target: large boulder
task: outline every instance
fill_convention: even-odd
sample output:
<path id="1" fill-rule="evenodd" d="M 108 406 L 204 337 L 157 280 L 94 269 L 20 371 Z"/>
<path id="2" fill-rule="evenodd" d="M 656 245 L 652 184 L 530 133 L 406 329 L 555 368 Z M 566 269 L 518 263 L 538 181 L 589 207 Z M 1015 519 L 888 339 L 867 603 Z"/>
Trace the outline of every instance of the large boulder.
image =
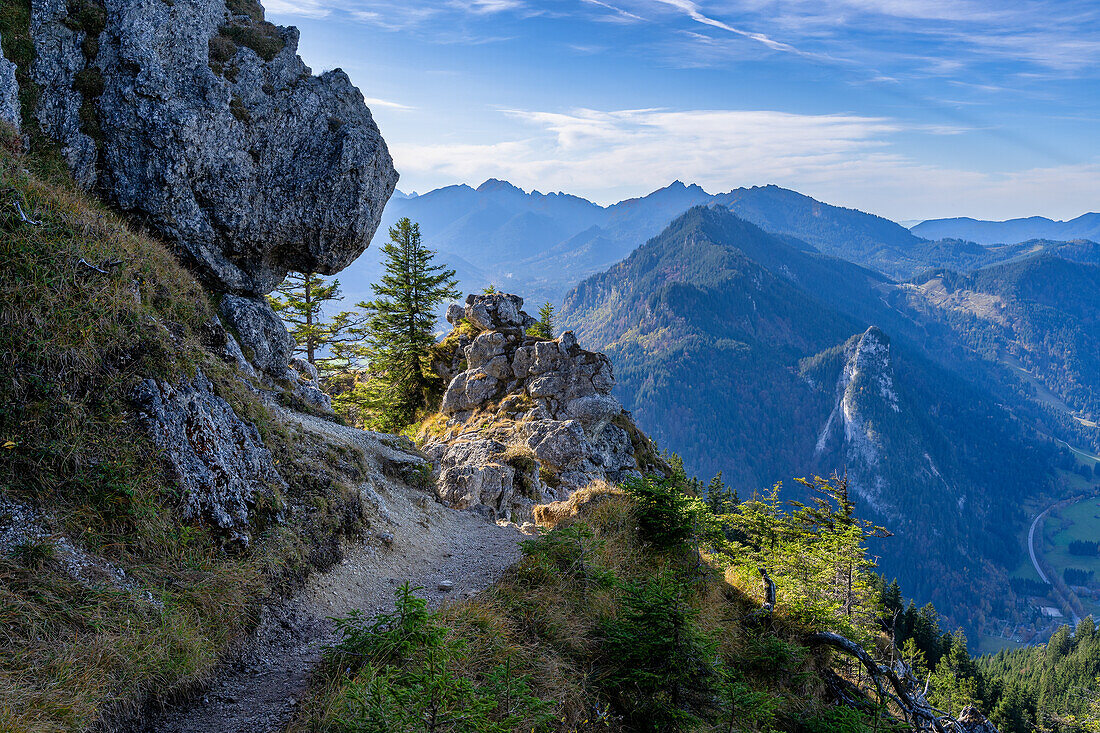
<path id="1" fill-rule="evenodd" d="M 138 385 L 134 397 L 140 419 L 151 438 L 173 470 L 182 492 L 182 513 L 187 520 L 209 520 L 235 540 L 248 543 L 252 529 L 251 514 L 258 509 L 277 513 L 275 489 L 287 487 L 275 468 L 271 454 L 264 445 L 255 424 L 241 420 L 225 400 L 215 395 L 211 384 L 200 370 L 193 380 L 175 386 L 149 378 Z"/>
<path id="2" fill-rule="evenodd" d="M 250 0 L 206 0 L 82 0 L 74 13 L 68 0 L 32 0 L 31 30 L 37 56 L 31 73 L 41 90 L 36 116 L 41 128 L 58 142 L 77 181 L 101 191 L 120 209 L 132 212 L 172 241 L 215 289 L 252 296 L 270 292 L 290 270 L 333 274 L 350 264 L 368 245 L 398 178 L 386 146 L 362 96 L 342 70 L 332 70 L 315 78 L 297 55 L 298 31 L 264 22 L 262 7 Z"/>
<path id="3" fill-rule="evenodd" d="M 991 722 L 974 706 L 968 705 L 963 710 L 959 716 L 958 720 L 959 726 L 963 733 L 999 733 L 998 728 Z"/>
<path id="4" fill-rule="evenodd" d="M 534 324 L 534 319 L 522 311 L 523 299 L 516 295 L 497 292 L 488 294 L 471 294 L 467 298 L 464 314 L 466 320 L 476 328 L 486 331 L 497 331 L 511 335 L 520 334 L 528 327 Z"/>
<path id="5" fill-rule="evenodd" d="M 0 121 L 14 126 L 17 130 L 20 126 L 20 107 L 18 94 L 19 90 L 16 78 L 16 65 L 4 57 L 2 50 L 0 50 Z"/>

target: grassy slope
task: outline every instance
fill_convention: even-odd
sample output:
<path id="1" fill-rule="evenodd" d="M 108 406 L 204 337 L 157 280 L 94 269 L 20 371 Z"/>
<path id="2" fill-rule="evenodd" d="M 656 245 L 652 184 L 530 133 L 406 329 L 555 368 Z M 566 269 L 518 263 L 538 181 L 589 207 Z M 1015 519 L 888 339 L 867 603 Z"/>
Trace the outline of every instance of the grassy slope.
<path id="1" fill-rule="evenodd" d="M 640 539 L 634 501 L 618 489 L 595 488 L 576 494 L 569 504 L 576 507 L 550 532 L 524 546 L 524 558 L 493 586 L 473 599 L 443 608 L 437 620 L 465 650 L 449 662 L 455 677 L 484 683 L 492 670 L 507 666 L 514 677 L 528 677 L 531 693 L 551 704 L 552 720 L 525 719 L 505 729 L 519 731 L 623 731 L 649 729 L 623 716 L 641 703 L 629 689 L 606 686 L 616 666 L 603 645 L 607 625 L 628 614 L 623 588 L 676 574 L 695 578 L 685 600 L 715 670 L 727 670 L 728 677 L 705 676 L 688 695 L 698 695 L 693 708 L 698 720 L 669 730 L 728 731 L 871 731 L 875 719 L 830 703 L 823 675 L 832 663 L 828 651 L 812 650 L 799 642 L 807 630 L 789 618 L 781 600 L 774 617 L 760 616 L 760 589 L 745 587 L 736 572 L 691 551 L 685 555 L 662 555 Z M 359 702 L 371 685 L 371 673 L 332 663 L 319 681 L 316 694 L 291 730 L 335 732 L 375 729 L 365 724 Z M 890 720 L 882 718 L 878 730 L 890 730 Z"/>
<path id="2" fill-rule="evenodd" d="M 134 232 L 97 202 L 77 190 L 48 152 L 24 156 L 12 131 L 3 129 L 0 149 L 0 446 L 0 493 L 49 512 L 50 530 L 121 569 L 157 603 L 106 582 L 81 584 L 67 573 L 47 540 L 0 557 L 0 731 L 81 730 L 142 703 L 152 690 L 162 697 L 178 693 L 210 673 L 220 654 L 253 623 L 259 600 L 309 567 L 335 561 L 339 533 L 356 531 L 362 515 L 357 496 L 345 484 L 360 477 L 360 459 L 290 435 L 202 342 L 214 310 L 212 299 L 160 243 Z M 139 379 L 150 376 L 176 382 L 188 378 L 200 367 L 239 414 L 257 423 L 291 489 L 283 496 L 288 524 L 270 522 L 274 507 L 257 507 L 254 518 L 260 536 L 248 551 L 231 551 L 204 525 L 180 520 L 176 488 L 132 414 L 127 397 Z M 22 222 L 11 202 L 18 201 L 39 227 Z M 79 261 L 100 265 L 118 262 L 101 275 Z"/>

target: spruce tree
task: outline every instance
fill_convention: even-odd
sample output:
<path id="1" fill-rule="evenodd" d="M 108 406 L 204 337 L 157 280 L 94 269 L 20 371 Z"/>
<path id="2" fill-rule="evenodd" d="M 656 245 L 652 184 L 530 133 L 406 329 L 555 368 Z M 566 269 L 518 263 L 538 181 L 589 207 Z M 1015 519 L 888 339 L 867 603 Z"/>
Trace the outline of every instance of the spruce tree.
<path id="1" fill-rule="evenodd" d="M 344 363 L 343 353 L 349 345 L 358 340 L 357 327 L 361 325 L 362 316 L 352 311 L 343 311 L 326 320 L 324 312 L 327 306 L 343 299 L 338 280 L 327 282 L 322 276 L 312 273 L 290 273 L 268 298 L 273 309 L 285 323 L 288 331 L 295 342 L 294 354 L 303 357 L 310 363 L 324 370 L 335 362 Z M 318 354 L 329 349 L 330 356 L 324 358 Z"/>
<path id="2" fill-rule="evenodd" d="M 364 334 L 369 355 L 371 378 L 368 384 L 367 394 L 374 416 L 373 423 L 383 430 L 398 430 L 412 422 L 418 410 L 426 404 L 425 391 L 429 382 L 426 373 L 428 352 L 434 342 L 435 310 L 443 301 L 459 297 L 454 270 L 432 263 L 436 254 L 423 244 L 418 224 L 404 218 L 389 230 L 390 240 L 382 247 L 385 258 L 385 273 L 380 283 L 372 285 L 376 298 L 368 303 L 360 303 L 368 314 Z"/>
<path id="3" fill-rule="evenodd" d="M 528 334 L 534 336 L 547 339 L 554 339 L 554 307 L 550 302 L 546 302 L 540 307 L 539 314 L 540 318 L 535 324 L 528 329 Z"/>

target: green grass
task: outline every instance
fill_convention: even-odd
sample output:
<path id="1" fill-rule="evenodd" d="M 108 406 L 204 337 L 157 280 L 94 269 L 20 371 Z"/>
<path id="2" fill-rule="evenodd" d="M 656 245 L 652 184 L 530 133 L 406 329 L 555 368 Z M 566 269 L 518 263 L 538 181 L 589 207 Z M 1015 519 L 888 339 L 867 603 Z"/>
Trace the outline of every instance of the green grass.
<path id="1" fill-rule="evenodd" d="M 1010 639 L 985 635 L 978 636 L 978 652 L 980 655 L 991 654 L 995 654 L 999 651 L 1004 650 L 1011 651 L 1017 649 L 1024 648 L 1028 645 L 1015 642 Z"/>
<path id="2" fill-rule="evenodd" d="M 149 695 L 166 699 L 189 688 L 209 674 L 227 645 L 250 630 L 262 599 L 310 569 L 338 562 L 340 536 L 359 532 L 363 517 L 359 495 L 350 487 L 363 478 L 362 455 L 326 445 L 282 426 L 202 340 L 214 311 L 210 296 L 160 242 L 138 233 L 62 175 L 49 155 L 22 155 L 13 132 L 0 126 L 0 361 L 0 493 L 49 512 L 52 530 L 123 570 L 143 592 L 134 594 L 105 581 L 81 583 L 69 576 L 58 556 L 44 548 L 22 547 L 0 560 L 0 731 L 80 731 L 141 705 Z M 129 396 L 140 379 L 153 377 L 178 383 L 201 368 L 240 416 L 257 424 L 289 486 L 282 498 L 288 523 L 271 523 L 272 507 L 257 507 L 254 542 L 248 550 L 235 549 L 207 525 L 181 519 L 178 489 L 132 412 Z M 38 226 L 22 223 L 11 202 L 17 200 Z M 108 271 L 98 273 L 80 260 Z"/>
<path id="3" fill-rule="evenodd" d="M 1074 540 L 1096 541 L 1100 536 L 1100 498 L 1090 498 L 1051 512 L 1045 521 L 1044 534 L 1048 541 L 1044 550 L 1044 557 L 1060 575 L 1067 566 L 1095 572 L 1094 585 L 1100 585 L 1100 557 L 1075 556 L 1069 553 L 1068 546 Z"/>

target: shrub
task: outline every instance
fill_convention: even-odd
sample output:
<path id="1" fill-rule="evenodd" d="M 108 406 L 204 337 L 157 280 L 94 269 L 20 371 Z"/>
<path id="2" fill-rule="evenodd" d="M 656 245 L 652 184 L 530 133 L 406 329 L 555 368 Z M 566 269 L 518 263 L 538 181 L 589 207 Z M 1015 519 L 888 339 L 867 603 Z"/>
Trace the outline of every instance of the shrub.
<path id="1" fill-rule="evenodd" d="M 664 551 L 683 549 L 693 534 L 694 527 L 693 500 L 684 493 L 681 484 L 675 477 L 667 478 L 651 474 L 642 478 L 633 478 L 623 483 L 623 487 L 636 503 L 635 513 L 642 538 L 658 549 Z"/>
<path id="2" fill-rule="evenodd" d="M 691 709 L 707 702 L 713 670 L 708 660 L 714 655 L 711 645 L 694 624 L 698 612 L 686 603 L 687 587 L 680 579 L 671 574 L 662 573 L 647 579 L 625 585 L 623 589 L 622 609 L 618 617 L 605 623 L 603 649 L 608 666 L 603 678 L 605 694 L 616 701 L 616 706 L 636 730 L 669 731 L 683 730 L 699 720 Z"/>
<path id="3" fill-rule="evenodd" d="M 428 611 L 426 602 L 406 583 L 396 591 L 396 611 L 367 620 L 358 612 L 335 622 L 343 640 L 327 652 L 335 666 L 359 670 L 352 681 L 342 691 L 334 713 L 322 724 L 322 730 L 363 733 L 400 733 L 413 731 L 467 733 L 508 733 L 521 725 L 530 730 L 548 730 L 551 704 L 531 693 L 529 675 L 517 674 L 510 656 L 475 679 L 460 673 L 460 663 L 466 655 L 466 642 L 453 637 L 439 622 L 437 614 Z"/>

